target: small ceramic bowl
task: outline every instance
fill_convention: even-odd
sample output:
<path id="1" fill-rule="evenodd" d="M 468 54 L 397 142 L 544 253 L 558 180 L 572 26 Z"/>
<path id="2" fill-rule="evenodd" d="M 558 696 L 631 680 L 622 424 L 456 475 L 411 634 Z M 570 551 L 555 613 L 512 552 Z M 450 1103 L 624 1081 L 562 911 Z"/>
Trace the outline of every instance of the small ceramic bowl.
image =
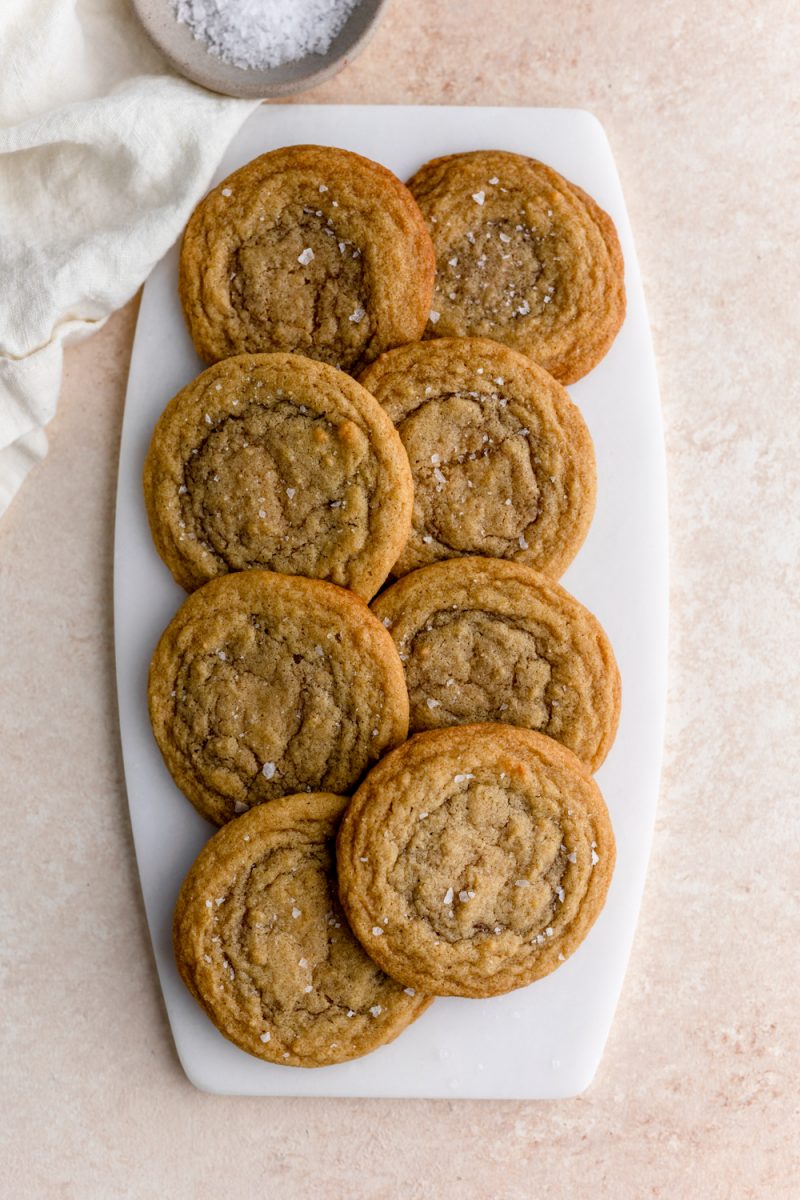
<path id="1" fill-rule="evenodd" d="M 205 42 L 194 38 L 187 25 L 177 22 L 170 0 L 133 0 L 133 7 L 151 40 L 179 73 L 213 91 L 231 96 L 257 99 L 276 98 L 312 88 L 336 74 L 364 48 L 375 29 L 388 0 L 361 0 L 325 54 L 312 54 L 278 67 L 259 70 L 236 67 L 209 53 Z"/>

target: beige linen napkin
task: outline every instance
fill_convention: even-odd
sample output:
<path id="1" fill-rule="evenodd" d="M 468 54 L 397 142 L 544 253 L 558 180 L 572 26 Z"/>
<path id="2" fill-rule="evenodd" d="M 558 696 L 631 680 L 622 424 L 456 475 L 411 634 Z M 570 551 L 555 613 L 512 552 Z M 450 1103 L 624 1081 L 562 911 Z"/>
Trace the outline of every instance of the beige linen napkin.
<path id="1" fill-rule="evenodd" d="M 60 387 L 63 345 L 92 333 L 133 294 L 178 235 L 236 130 L 255 106 L 253 102 L 221 98 L 175 75 L 148 41 L 125 0 L 0 0 L 0 515 L 5 510 L 31 467 L 47 453 L 45 427 L 54 414 Z"/>

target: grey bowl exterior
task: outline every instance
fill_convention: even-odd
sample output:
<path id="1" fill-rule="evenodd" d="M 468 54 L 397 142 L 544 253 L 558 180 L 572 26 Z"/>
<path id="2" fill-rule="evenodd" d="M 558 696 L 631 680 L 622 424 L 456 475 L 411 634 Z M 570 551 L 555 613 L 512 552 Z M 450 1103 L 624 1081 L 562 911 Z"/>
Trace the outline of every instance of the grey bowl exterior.
<path id="1" fill-rule="evenodd" d="M 212 91 L 240 98 L 263 99 L 279 98 L 310 89 L 324 82 L 346 66 L 366 45 L 376 28 L 380 17 L 389 0 L 361 0 L 324 55 L 311 54 L 282 66 L 260 70 L 238 68 L 210 54 L 205 43 L 193 37 L 188 27 L 176 21 L 170 0 L 132 0 L 133 8 L 150 39 L 177 72 Z"/>

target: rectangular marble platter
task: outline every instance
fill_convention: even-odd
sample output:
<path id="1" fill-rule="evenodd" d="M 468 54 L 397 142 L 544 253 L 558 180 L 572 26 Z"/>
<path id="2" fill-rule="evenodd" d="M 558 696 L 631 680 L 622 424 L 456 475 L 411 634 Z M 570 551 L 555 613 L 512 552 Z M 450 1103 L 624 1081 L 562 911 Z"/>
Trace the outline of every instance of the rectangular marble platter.
<path id="1" fill-rule="evenodd" d="M 169 932 L 174 902 L 185 873 L 212 830 L 175 788 L 163 764 L 149 727 L 146 705 L 146 671 L 158 637 L 184 598 L 151 544 L 142 497 L 141 470 L 155 421 L 169 398 L 202 369 L 185 329 L 177 295 L 177 246 L 156 266 L 143 291 L 129 378 L 120 454 L 115 543 L 115 617 L 119 712 L 129 807 L 144 900 L 158 973 L 180 1063 L 194 1085 L 211 1093 L 248 1095 L 373 1097 L 556 1098 L 577 1095 L 590 1084 L 601 1060 L 628 962 L 643 890 L 658 791 L 666 683 L 667 631 L 667 516 L 663 441 L 657 381 L 641 279 L 620 182 L 605 133 L 593 115 L 577 110 L 522 108 L 292 106 L 261 106 L 247 121 L 221 161 L 213 183 L 262 152 L 306 142 L 341 146 L 378 160 L 404 179 L 432 156 L 483 148 L 505 149 L 541 159 L 587 191 L 613 216 L 626 260 L 628 311 L 623 328 L 605 360 L 569 391 L 589 425 L 597 449 L 598 507 L 587 541 L 562 582 L 602 620 L 615 648 L 624 684 L 618 739 L 597 777 L 610 809 L 618 844 L 617 868 L 605 909 L 584 945 L 555 974 L 522 990 L 491 1000 L 440 999 L 394 1043 L 349 1064 L 311 1070 L 269 1065 L 240 1051 L 219 1034 L 177 978 Z"/>

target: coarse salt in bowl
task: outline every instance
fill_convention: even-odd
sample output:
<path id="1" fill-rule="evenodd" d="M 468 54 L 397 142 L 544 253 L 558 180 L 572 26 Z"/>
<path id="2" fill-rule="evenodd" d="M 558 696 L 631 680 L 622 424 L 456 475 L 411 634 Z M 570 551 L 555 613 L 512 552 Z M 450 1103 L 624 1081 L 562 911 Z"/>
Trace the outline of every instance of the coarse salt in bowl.
<path id="1" fill-rule="evenodd" d="M 277 97 L 314 87 L 343 68 L 366 45 L 388 0 L 133 0 L 133 7 L 150 38 L 175 69 L 188 78 L 218 93 L 255 99 Z"/>

